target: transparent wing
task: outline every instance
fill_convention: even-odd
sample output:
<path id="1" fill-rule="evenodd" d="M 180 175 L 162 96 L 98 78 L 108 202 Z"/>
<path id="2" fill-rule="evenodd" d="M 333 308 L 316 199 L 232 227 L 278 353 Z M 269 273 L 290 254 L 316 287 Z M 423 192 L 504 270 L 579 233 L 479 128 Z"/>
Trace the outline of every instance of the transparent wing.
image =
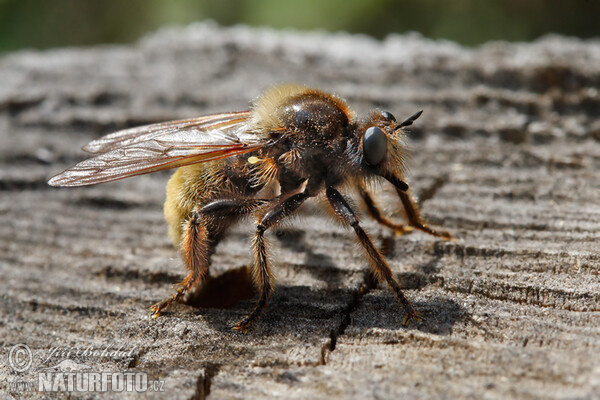
<path id="1" fill-rule="evenodd" d="M 129 143 L 121 147 L 112 148 L 92 158 L 83 161 L 49 180 L 49 184 L 53 186 L 79 186 L 95 184 L 182 166 L 186 165 L 211 161 L 246 153 L 263 147 L 269 143 L 250 131 L 245 122 L 230 123 L 226 128 L 213 123 L 208 129 L 186 128 L 138 137 L 133 140 L 129 138 L 120 143 Z"/>
<path id="2" fill-rule="evenodd" d="M 234 112 L 209 115 L 190 119 L 165 122 L 136 127 L 115 132 L 93 141 L 84 146 L 82 150 L 92 153 L 104 153 L 113 149 L 148 140 L 153 137 L 186 129 L 195 128 L 199 130 L 208 129 L 226 128 L 234 124 L 239 124 L 245 122 L 250 115 L 250 111 L 242 111 L 240 112 Z"/>

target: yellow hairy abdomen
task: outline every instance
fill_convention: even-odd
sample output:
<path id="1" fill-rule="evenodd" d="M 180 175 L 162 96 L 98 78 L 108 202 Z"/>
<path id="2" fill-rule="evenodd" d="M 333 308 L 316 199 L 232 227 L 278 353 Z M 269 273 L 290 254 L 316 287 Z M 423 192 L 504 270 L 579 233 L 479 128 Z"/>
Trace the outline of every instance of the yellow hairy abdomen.
<path id="1" fill-rule="evenodd" d="M 169 227 L 169 237 L 174 245 L 179 247 L 181 242 L 183 224 L 188 217 L 198 200 L 198 194 L 202 193 L 205 181 L 204 176 L 204 169 L 205 165 L 200 164 L 196 164 L 178 168 L 173 174 L 167 183 L 166 198 L 164 205 L 164 215 Z"/>

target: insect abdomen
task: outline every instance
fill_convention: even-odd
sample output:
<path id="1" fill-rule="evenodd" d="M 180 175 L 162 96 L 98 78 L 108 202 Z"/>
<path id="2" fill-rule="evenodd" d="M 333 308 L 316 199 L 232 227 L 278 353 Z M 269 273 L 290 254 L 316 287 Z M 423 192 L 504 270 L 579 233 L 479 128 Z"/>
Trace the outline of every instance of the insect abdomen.
<path id="1" fill-rule="evenodd" d="M 275 174 L 264 172 L 265 167 L 253 169 L 247 167 L 251 166 L 247 160 L 248 154 L 208 163 L 196 164 L 181 167 L 175 171 L 167 183 L 166 198 L 164 205 L 164 214 L 169 226 L 169 236 L 174 245 L 180 247 L 183 235 L 183 226 L 195 208 L 199 209 L 211 201 L 221 199 L 253 196 L 258 191 L 267 183 L 274 178 Z"/>
<path id="2" fill-rule="evenodd" d="M 195 204 L 195 196 L 190 192 L 203 186 L 202 174 L 203 164 L 197 164 L 179 168 L 172 174 L 167 184 L 166 193 L 166 199 L 164 205 L 164 215 L 168 224 L 169 232 L 169 237 L 174 245 L 179 247 L 182 236 L 182 227 L 183 223 L 190 213 Z M 190 186 L 190 182 L 195 182 L 193 190 Z"/>

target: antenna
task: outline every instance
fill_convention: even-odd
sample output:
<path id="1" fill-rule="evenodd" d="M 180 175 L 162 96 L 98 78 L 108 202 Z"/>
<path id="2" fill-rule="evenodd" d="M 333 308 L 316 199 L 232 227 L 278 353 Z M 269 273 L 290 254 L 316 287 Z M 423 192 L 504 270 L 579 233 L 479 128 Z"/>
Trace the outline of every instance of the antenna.
<path id="1" fill-rule="evenodd" d="M 393 132 L 401 128 L 412 125 L 414 121 L 420 117 L 424 110 L 420 110 L 414 114 L 404 121 L 393 128 Z"/>

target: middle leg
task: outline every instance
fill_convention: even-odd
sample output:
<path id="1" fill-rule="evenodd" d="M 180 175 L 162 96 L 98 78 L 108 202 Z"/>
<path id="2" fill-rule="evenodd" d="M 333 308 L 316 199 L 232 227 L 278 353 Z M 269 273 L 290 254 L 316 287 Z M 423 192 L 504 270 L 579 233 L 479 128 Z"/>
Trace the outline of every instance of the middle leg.
<path id="1" fill-rule="evenodd" d="M 268 298 L 273 289 L 273 277 L 270 270 L 270 264 L 264 236 L 267 229 L 276 225 L 283 219 L 297 210 L 300 206 L 309 196 L 306 192 L 301 192 L 290 196 L 275 204 L 268 209 L 257 225 L 253 246 L 254 257 L 253 270 L 253 279 L 259 291 L 259 299 L 253 311 L 244 319 L 236 324 L 233 328 L 234 329 L 245 333 L 249 325 L 255 321 L 260 314 L 267 303 Z"/>

